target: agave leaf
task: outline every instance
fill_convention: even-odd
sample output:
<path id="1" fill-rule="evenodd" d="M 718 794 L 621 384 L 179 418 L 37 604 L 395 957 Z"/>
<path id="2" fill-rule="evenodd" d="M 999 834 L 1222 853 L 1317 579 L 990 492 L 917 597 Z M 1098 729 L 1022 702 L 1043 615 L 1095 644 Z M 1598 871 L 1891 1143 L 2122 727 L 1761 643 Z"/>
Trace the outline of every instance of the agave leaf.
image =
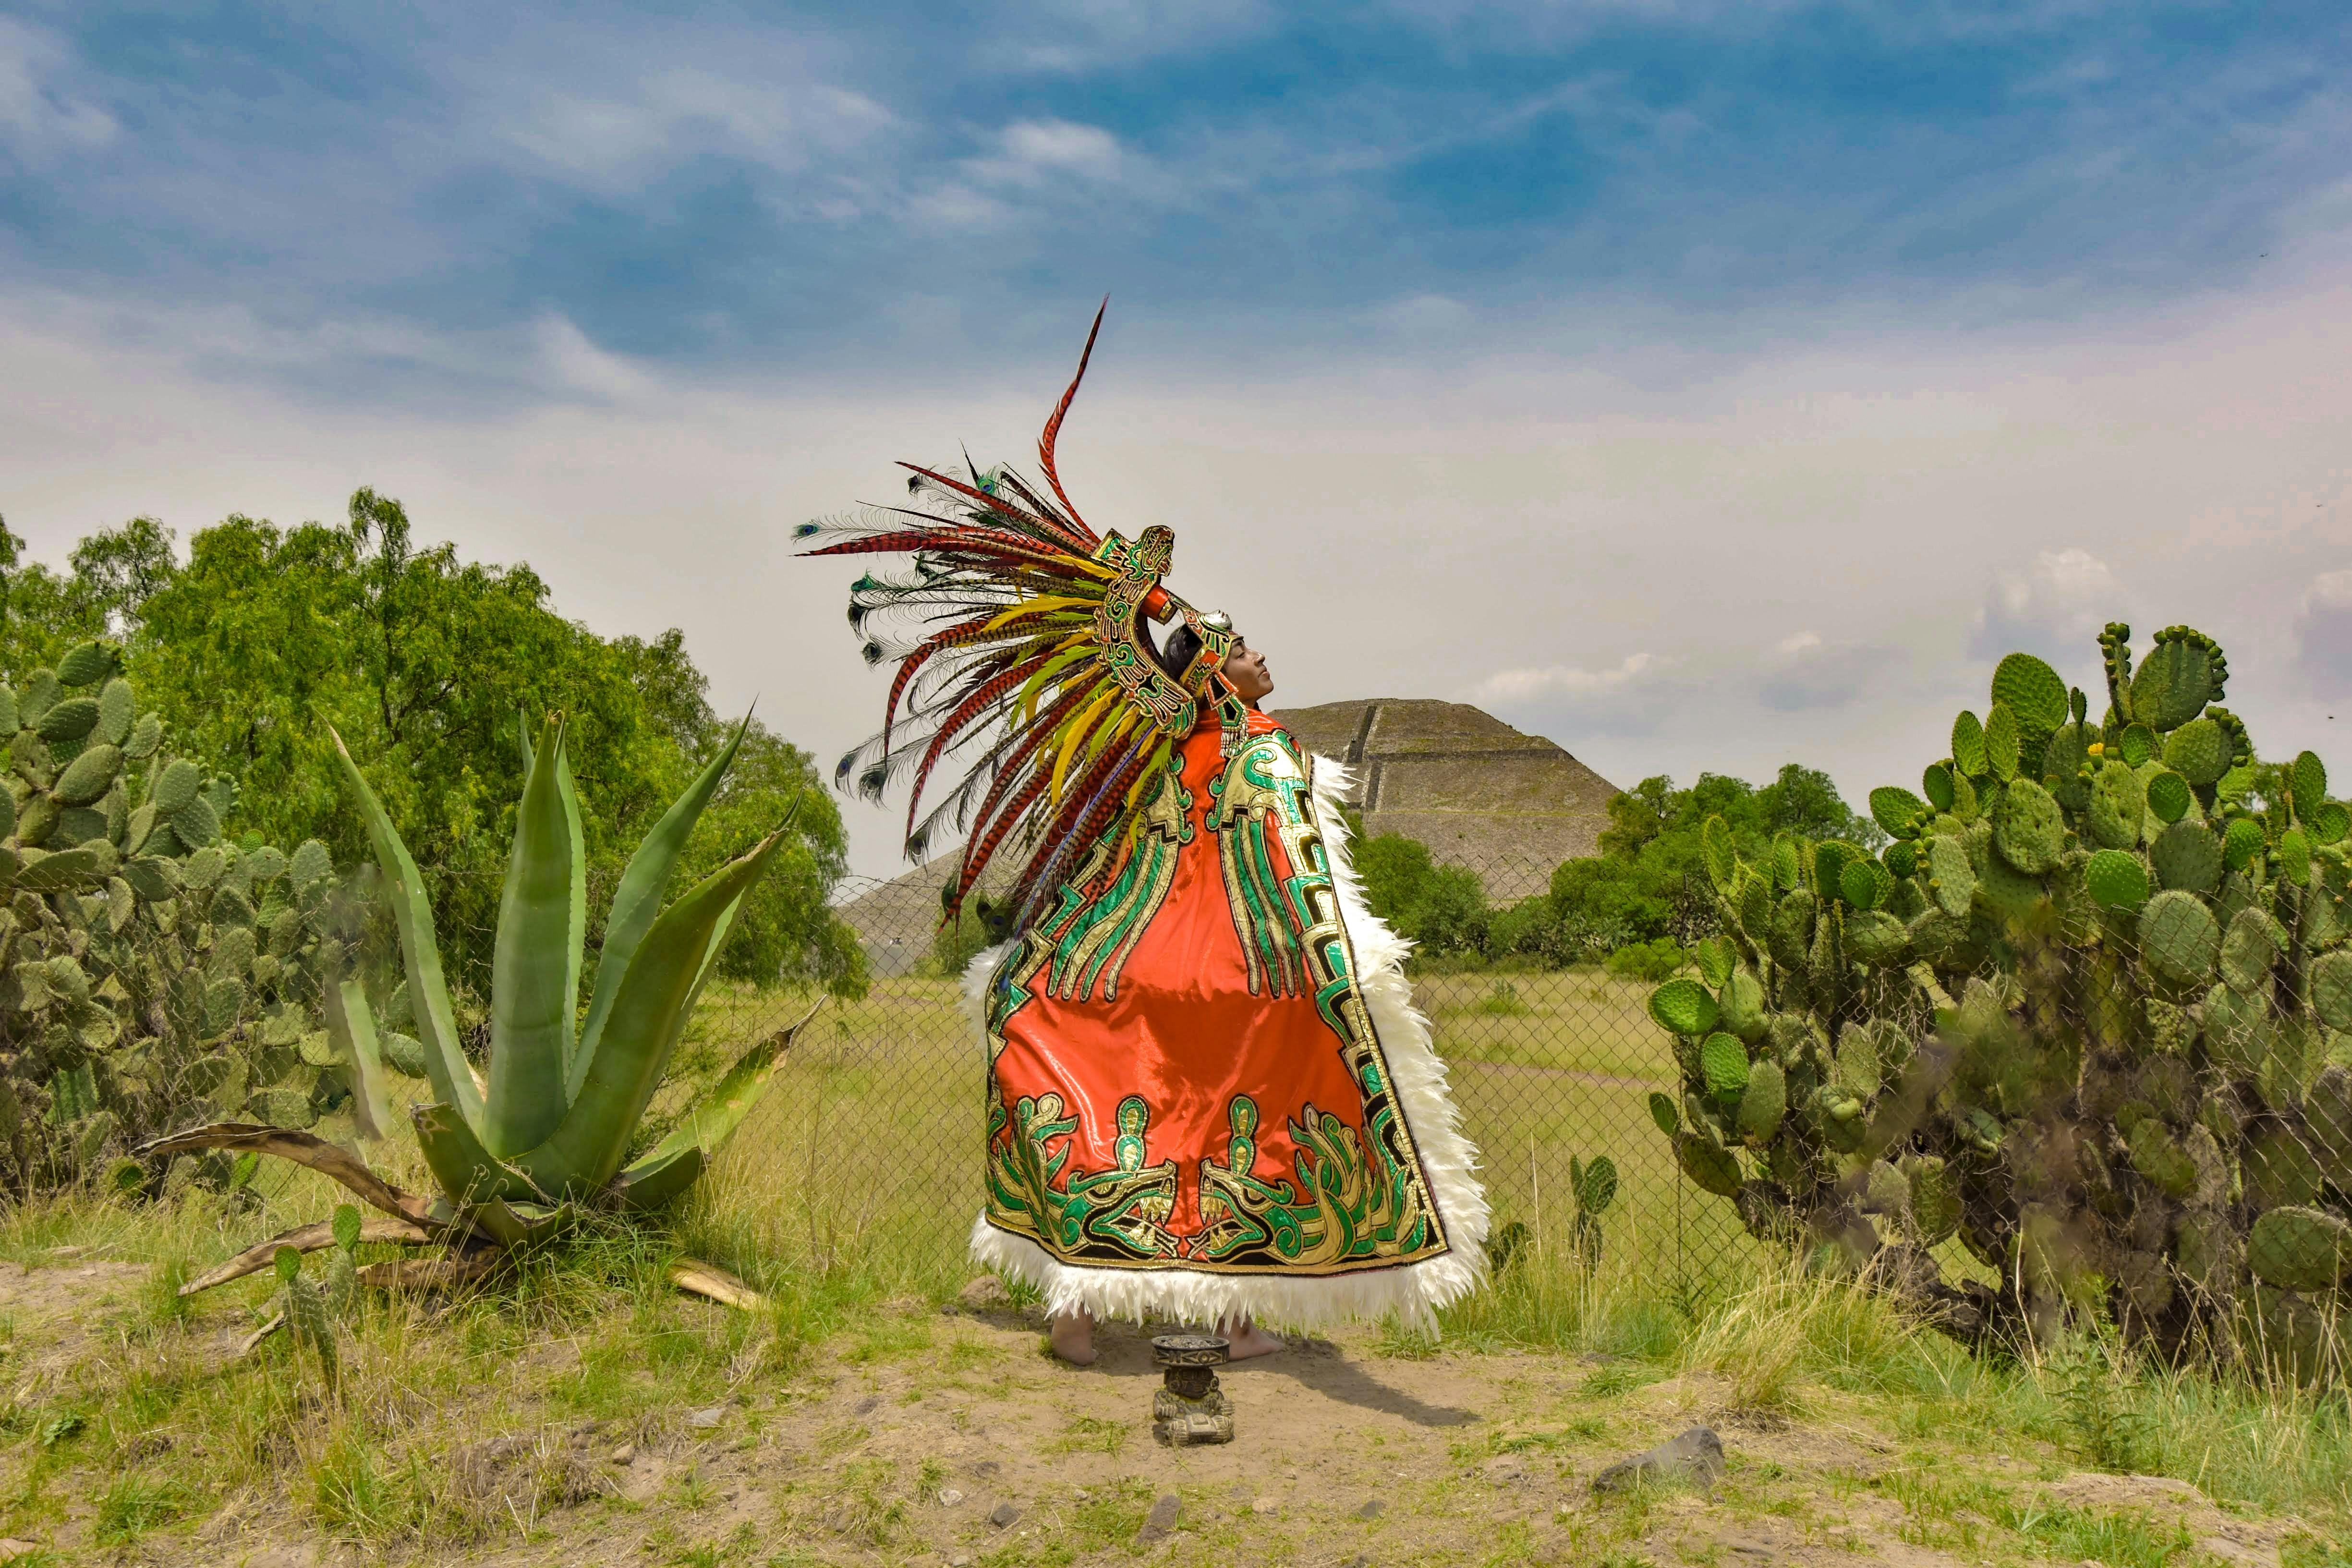
<path id="1" fill-rule="evenodd" d="M 572 1084 L 572 1067 L 579 1052 L 578 1013 L 586 928 L 585 908 L 586 891 L 584 838 L 578 796 L 566 747 L 558 752 L 556 780 L 564 812 L 571 850 L 569 904 L 570 916 L 565 951 L 567 964 L 565 985 L 564 1053 L 560 1085 L 567 1105 Z"/>
<path id="2" fill-rule="evenodd" d="M 822 1005 L 819 1001 L 797 1020 L 746 1050 L 721 1080 L 698 1100 L 655 1148 L 615 1180 L 626 1181 L 643 1172 L 647 1177 L 658 1163 L 688 1149 L 698 1149 L 707 1159 L 715 1158 L 766 1091 L 785 1053 Z"/>
<path id="3" fill-rule="evenodd" d="M 510 1202 L 494 1199 L 463 1205 L 457 1211 L 453 1225 L 487 1237 L 505 1247 L 518 1247 L 550 1238 L 568 1228 L 576 1215 L 572 1204 L 550 1205 L 521 1201 Z"/>
<path id="4" fill-rule="evenodd" d="M 785 837 L 781 826 L 750 853 L 715 872 L 659 915 L 645 933 L 615 993 L 602 1038 L 586 1057 L 586 1073 L 563 1121 L 548 1142 L 515 1161 L 546 1190 L 584 1194 L 602 1189 L 617 1171 L 630 1136 L 655 1089 L 688 1015 L 688 1005 L 707 968 L 711 936 L 730 907 L 761 877 Z"/>
<path id="5" fill-rule="evenodd" d="M 655 826 L 632 857 L 617 887 L 608 920 L 590 1006 L 570 1076 L 570 1098 L 576 1101 L 603 1037 L 606 1023 L 635 954 L 659 914 L 662 896 L 694 827 L 740 748 L 751 721 L 748 712 L 726 744 Z"/>
<path id="6" fill-rule="evenodd" d="M 764 1310 L 768 1300 L 736 1276 L 711 1264 L 688 1257 L 676 1259 L 666 1271 L 669 1281 L 677 1288 L 745 1311 Z"/>
<path id="7" fill-rule="evenodd" d="M 340 985 L 329 984 L 323 987 L 324 1019 L 336 1047 L 352 1070 L 356 1123 L 362 1135 L 379 1142 L 389 1135 L 390 1117 L 383 1087 L 383 1069 L 374 1024 L 362 988 L 357 980 L 346 980 Z"/>
<path id="8" fill-rule="evenodd" d="M 607 1191 L 614 1202 L 626 1211 L 639 1213 L 656 1210 L 689 1188 L 707 1166 L 703 1150 L 690 1142 L 685 1146 L 658 1151 L 632 1164 L 614 1177 Z"/>
<path id="9" fill-rule="evenodd" d="M 433 1258 L 409 1258 L 364 1265 L 356 1271 L 358 1283 L 378 1289 L 446 1289 L 477 1280 L 488 1274 L 499 1259 L 497 1251 L 486 1249 L 467 1257 L 446 1257 Z"/>
<path id="10" fill-rule="evenodd" d="M 327 726 L 349 784 L 359 802 L 379 864 L 388 884 L 389 900 L 399 931 L 417 1034 L 424 1047 L 425 1073 L 441 1100 L 455 1107 L 470 1125 L 479 1126 L 484 1111 L 484 1089 L 463 1053 L 443 972 L 429 902 L 414 859 L 333 726 Z"/>
<path id="11" fill-rule="evenodd" d="M 446 1105 L 414 1107 L 412 1114 L 420 1151 L 446 1197 L 455 1205 L 467 1205 L 503 1199 L 541 1199 L 546 1195 L 526 1174 L 491 1155 L 464 1120 Z"/>
<path id="12" fill-rule="evenodd" d="M 510 1154 L 538 1145 L 561 1121 L 565 1106 L 565 1078 L 577 993 L 563 990 L 567 980 L 576 983 L 579 950 L 562 945 L 577 932 L 580 918 L 574 873 L 579 853 L 560 779 L 566 735 L 560 717 L 543 733 L 520 804 L 508 870 L 503 883 L 493 957 L 489 1079 L 485 1113 L 479 1122 L 481 1142 L 494 1154 Z"/>
<path id="13" fill-rule="evenodd" d="M 176 1293 L 184 1298 L 272 1267 L 278 1248 L 289 1247 L 305 1253 L 335 1245 L 331 1221 L 320 1221 L 289 1230 L 249 1248 L 179 1288 Z M 366 1217 L 359 1236 L 362 1243 L 424 1244 L 435 1239 L 421 1226 L 408 1220 L 386 1215 Z"/>
<path id="14" fill-rule="evenodd" d="M 243 1122 L 217 1122 L 194 1128 L 150 1142 L 132 1152 L 142 1159 L 203 1149 L 219 1149 L 268 1153 L 302 1164 L 331 1178 L 380 1210 L 435 1232 L 437 1226 L 431 1205 L 386 1183 L 352 1154 L 309 1132 Z"/>

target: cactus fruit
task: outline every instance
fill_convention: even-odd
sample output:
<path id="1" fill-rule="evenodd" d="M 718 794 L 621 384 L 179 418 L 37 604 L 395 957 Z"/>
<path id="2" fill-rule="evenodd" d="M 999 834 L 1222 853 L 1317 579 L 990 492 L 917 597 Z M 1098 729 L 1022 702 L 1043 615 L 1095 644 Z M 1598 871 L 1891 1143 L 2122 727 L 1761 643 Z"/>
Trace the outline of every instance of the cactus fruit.
<path id="1" fill-rule="evenodd" d="M 2136 668 L 2122 625 L 2100 638 L 2109 701 L 2100 720 L 2038 659 L 2004 659 L 1987 709 L 1954 721 L 1950 755 L 1923 771 L 1920 795 L 1890 787 L 1872 794 L 1872 818 L 1895 840 L 1880 858 L 1842 841 L 1792 847 L 1798 879 L 1719 858 L 1709 878 L 1727 889 L 1763 881 L 1785 890 L 1735 971 L 1760 987 L 1760 1000 L 1685 980 L 1659 988 L 1652 1014 L 1675 1033 L 1693 1118 L 1661 1117 L 1682 1169 L 1763 1238 L 1804 1238 L 1822 1267 L 1865 1263 L 1872 1243 L 1857 1205 L 1920 1247 L 1956 1236 L 2005 1283 L 1964 1295 L 1916 1253 L 1887 1274 L 1954 1327 L 2104 1308 L 2122 1331 L 2177 1354 L 2225 1352 L 2244 1303 L 2250 1352 L 2305 1373 L 2337 1363 L 2325 1327 L 2352 1298 L 2352 808 L 2326 798 L 2326 768 L 2305 752 L 2266 784 L 2242 721 L 2216 705 L 2228 674 L 2222 651 L 2200 632 L 2168 626 Z M 1726 931 L 1757 929 L 1727 896 L 1717 911 Z M 1753 1151 L 1750 1180 L 1735 1146 Z"/>

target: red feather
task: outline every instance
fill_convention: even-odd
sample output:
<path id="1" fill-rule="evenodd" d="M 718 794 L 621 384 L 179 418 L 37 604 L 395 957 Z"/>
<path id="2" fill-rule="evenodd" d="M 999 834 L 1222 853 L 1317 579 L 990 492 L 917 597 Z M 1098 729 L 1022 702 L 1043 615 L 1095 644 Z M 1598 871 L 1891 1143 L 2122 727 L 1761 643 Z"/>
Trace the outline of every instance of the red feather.
<path id="1" fill-rule="evenodd" d="M 956 733 L 980 716 L 989 705 L 1003 697 L 1046 663 L 1052 656 L 1050 649 L 1024 659 L 984 681 L 961 701 L 952 714 L 940 726 L 922 761 L 913 784 L 908 822 L 908 835 L 910 838 L 928 775 Z"/>
<path id="2" fill-rule="evenodd" d="M 1039 451 L 1041 466 L 1054 491 L 1075 523 L 1093 537 L 1092 533 L 1067 496 L 1058 478 L 1055 461 L 1055 451 L 1058 432 L 1085 374 L 1108 305 L 1107 295 L 1092 324 L 1076 374 L 1045 426 L 1040 438 Z"/>

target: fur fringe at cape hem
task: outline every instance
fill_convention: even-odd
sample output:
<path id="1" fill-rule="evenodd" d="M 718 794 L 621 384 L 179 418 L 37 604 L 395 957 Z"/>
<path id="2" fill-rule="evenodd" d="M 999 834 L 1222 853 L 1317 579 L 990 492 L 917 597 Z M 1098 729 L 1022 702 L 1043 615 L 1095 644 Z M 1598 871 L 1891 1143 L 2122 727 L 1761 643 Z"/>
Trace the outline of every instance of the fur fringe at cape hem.
<path id="1" fill-rule="evenodd" d="M 1412 944 L 1370 913 L 1364 901 L 1339 808 L 1352 777 L 1344 765 L 1318 755 L 1312 759 L 1312 787 L 1344 923 L 1351 940 L 1367 1002 L 1411 1135 L 1419 1151 L 1451 1250 L 1438 1257 L 1383 1269 L 1326 1277 L 1215 1273 L 1184 1268 L 1114 1268 L 1063 1264 L 1032 1240 L 990 1225 L 984 1210 L 974 1221 L 970 1246 L 974 1261 L 1041 1290 L 1049 1315 L 1086 1310 L 1098 1321 L 1153 1319 L 1203 1325 L 1246 1316 L 1271 1327 L 1306 1329 L 1345 1319 L 1397 1314 L 1433 1332 L 1435 1310 L 1476 1289 L 1486 1280 L 1489 1207 L 1476 1173 L 1477 1155 L 1465 1136 L 1426 1017 L 1414 1007 L 1402 963 Z M 964 976 L 965 1008 L 986 1043 L 982 1007 L 988 980 L 1004 950 L 1001 945 L 977 956 Z"/>

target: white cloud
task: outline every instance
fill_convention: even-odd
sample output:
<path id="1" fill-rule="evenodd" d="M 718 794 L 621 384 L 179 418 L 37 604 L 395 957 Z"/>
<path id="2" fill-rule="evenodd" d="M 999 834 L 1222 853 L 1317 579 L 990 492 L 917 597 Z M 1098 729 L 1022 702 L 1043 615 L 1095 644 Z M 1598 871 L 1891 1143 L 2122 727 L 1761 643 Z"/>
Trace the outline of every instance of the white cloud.
<path id="1" fill-rule="evenodd" d="M 2080 547 L 2038 551 L 2029 569 L 2001 575 L 1988 592 L 1970 638 L 1970 652 L 1979 658 L 1996 658 L 2020 649 L 2062 659 L 2079 655 L 2107 621 L 2125 617 L 2126 595 L 2106 563 Z"/>
<path id="2" fill-rule="evenodd" d="M 1864 695 L 1875 683 L 1884 686 L 1906 661 L 1905 652 L 1900 647 L 1829 644 L 1816 632 L 1806 629 L 1781 639 L 1775 647 L 1775 658 L 1762 668 L 1756 691 L 1767 707 L 1786 713 L 1845 707 Z"/>
<path id="3" fill-rule="evenodd" d="M 1583 697 L 1613 691 L 1640 678 L 1654 663 L 1653 656 L 1644 651 L 1629 655 L 1614 668 L 1595 671 L 1563 666 L 1505 669 L 1487 676 L 1475 689 L 1476 700 L 1521 704 L 1553 696 Z"/>
<path id="4" fill-rule="evenodd" d="M 792 174 L 848 153 L 893 124 L 890 111 L 865 95 L 824 83 L 746 81 L 697 67 L 676 67 L 604 91 L 544 91 L 531 96 L 500 122 L 504 139 L 534 161 L 585 187 L 608 191 L 633 188 L 683 159 L 716 153 L 744 158 Z"/>
<path id="5" fill-rule="evenodd" d="M 28 162 L 44 163 L 62 153 L 90 151 L 110 144 L 120 133 L 119 122 L 101 105 L 76 95 L 60 82 L 71 73 L 72 58 L 64 44 L 47 32 L 0 16 L 0 142 Z"/>
<path id="6" fill-rule="evenodd" d="M 1056 174 L 1071 174 L 1103 182 L 1118 176 L 1124 161 L 1118 139 L 1099 127 L 1059 120 L 1018 121 L 1007 127 L 999 134 L 997 153 L 968 165 L 975 175 L 987 180 L 1019 185 L 1035 185 Z"/>

